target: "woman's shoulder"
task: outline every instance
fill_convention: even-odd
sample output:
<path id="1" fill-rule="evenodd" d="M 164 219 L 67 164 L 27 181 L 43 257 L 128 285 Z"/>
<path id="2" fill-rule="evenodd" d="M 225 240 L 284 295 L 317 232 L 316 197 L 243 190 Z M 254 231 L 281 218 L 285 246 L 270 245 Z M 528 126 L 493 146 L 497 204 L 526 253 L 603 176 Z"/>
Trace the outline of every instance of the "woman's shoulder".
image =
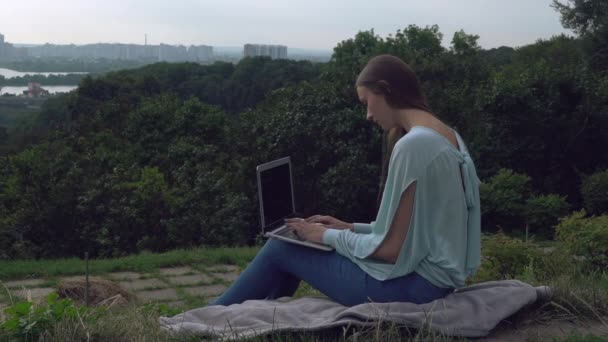
<path id="1" fill-rule="evenodd" d="M 400 153 L 403 153 L 417 155 L 427 155 L 442 152 L 446 147 L 446 139 L 437 132 L 429 128 L 422 126 L 414 126 L 411 130 L 400 139 L 395 145 L 394 149 Z"/>

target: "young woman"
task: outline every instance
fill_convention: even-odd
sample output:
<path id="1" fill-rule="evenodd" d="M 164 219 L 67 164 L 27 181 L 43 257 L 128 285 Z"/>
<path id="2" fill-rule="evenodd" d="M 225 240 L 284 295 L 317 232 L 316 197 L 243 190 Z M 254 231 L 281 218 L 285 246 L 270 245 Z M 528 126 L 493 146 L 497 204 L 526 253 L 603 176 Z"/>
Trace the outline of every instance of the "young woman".
<path id="1" fill-rule="evenodd" d="M 230 288 L 210 305 L 229 305 L 251 299 L 271 299 L 293 295 L 302 279 L 336 302 L 349 306 L 370 302 L 402 302 L 425 303 L 445 296 L 464 284 L 467 277 L 474 274 L 480 263 L 480 220 L 479 183 L 473 162 L 460 135 L 441 121 L 431 112 L 416 75 L 407 64 L 395 56 L 381 55 L 371 59 L 359 75 L 356 83 L 358 97 L 367 108 L 367 119 L 376 123 L 388 132 L 388 141 L 383 166 L 380 207 L 375 221 L 369 224 L 347 223 L 330 216 L 315 215 L 305 219 L 290 219 L 286 221 L 302 238 L 335 246 L 335 251 L 327 252 L 270 239 Z"/>

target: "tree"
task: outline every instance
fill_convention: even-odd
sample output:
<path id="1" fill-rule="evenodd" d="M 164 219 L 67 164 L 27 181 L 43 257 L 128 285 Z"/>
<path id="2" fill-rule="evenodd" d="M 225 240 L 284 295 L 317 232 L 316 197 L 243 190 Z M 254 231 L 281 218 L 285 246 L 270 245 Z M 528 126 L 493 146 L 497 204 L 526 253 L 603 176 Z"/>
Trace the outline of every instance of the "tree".
<path id="1" fill-rule="evenodd" d="M 593 34 L 600 32 L 605 29 L 608 24 L 608 2 L 601 0 L 567 0 L 566 4 L 558 0 L 553 0 L 552 6 L 561 13 L 561 21 L 564 27 L 572 29 L 580 35 Z"/>
<path id="2" fill-rule="evenodd" d="M 561 14 L 561 21 L 563 26 L 573 30 L 582 38 L 589 64 L 594 70 L 605 73 L 608 67 L 608 3 L 604 0 L 567 0 L 566 4 L 558 0 L 553 0 L 552 6 Z"/>
<path id="3" fill-rule="evenodd" d="M 245 170 L 253 170 L 255 165 L 285 156 L 291 156 L 294 169 L 295 191 L 298 197 L 298 210 L 306 214 L 322 212 L 353 220 L 372 220 L 375 216 L 376 200 L 378 188 L 381 146 L 380 141 L 381 133 L 366 122 L 364 112 L 358 107 L 351 107 L 350 98 L 344 98 L 332 84 L 305 84 L 276 91 L 257 110 L 245 113 L 242 117 L 242 143 L 239 154 L 249 156 L 245 161 Z M 255 186 L 254 174 L 250 173 L 247 177 L 251 186 Z M 255 195 L 255 187 L 249 192 Z"/>
<path id="4" fill-rule="evenodd" d="M 507 169 L 502 169 L 487 181 L 481 184 L 480 189 L 480 195 L 482 206 L 482 221 L 485 229 L 489 230 L 493 230 L 499 227 L 507 231 L 521 230 L 524 226 L 525 220 L 525 202 L 531 193 L 530 179 L 527 175 L 515 173 L 511 170 Z"/>
<path id="5" fill-rule="evenodd" d="M 451 51 L 458 55 L 470 55 L 478 53 L 481 49 L 477 42 L 480 36 L 476 35 L 469 35 L 464 32 L 464 29 L 459 31 L 455 32 L 451 43 Z"/>
<path id="6" fill-rule="evenodd" d="M 322 75 L 325 81 L 335 83 L 345 96 L 354 96 L 354 84 L 359 73 L 371 57 L 382 51 L 383 39 L 376 34 L 373 29 L 366 31 L 358 32 L 355 37 L 341 42 L 334 48 L 332 56 L 326 67 L 326 72 Z"/>

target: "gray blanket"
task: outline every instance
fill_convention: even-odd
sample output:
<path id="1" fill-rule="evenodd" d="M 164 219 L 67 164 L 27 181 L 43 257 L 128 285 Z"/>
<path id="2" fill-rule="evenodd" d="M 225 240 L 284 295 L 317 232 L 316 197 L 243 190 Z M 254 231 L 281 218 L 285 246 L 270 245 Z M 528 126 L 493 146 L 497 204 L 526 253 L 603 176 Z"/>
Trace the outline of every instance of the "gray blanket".
<path id="1" fill-rule="evenodd" d="M 163 328 L 176 333 L 187 332 L 202 336 L 230 339 L 235 339 L 282 331 L 311 331 L 340 326 L 376 326 L 380 321 L 396 323 L 400 326 L 429 329 L 435 332 L 452 336 L 475 337 L 485 336 L 501 321 L 524 307 L 538 300 L 548 300 L 551 296 L 551 289 L 545 286 L 535 287 L 518 280 L 504 280 L 477 284 L 462 288 L 444 298 L 425 304 L 417 304 L 397 302 L 389 303 L 368 303 L 350 307 L 343 306 L 326 298 L 308 297 L 296 299 L 285 297 L 275 300 L 249 300 L 242 303 L 228 306 L 210 306 L 191 310 L 172 317 L 160 317 L 160 323 Z"/>

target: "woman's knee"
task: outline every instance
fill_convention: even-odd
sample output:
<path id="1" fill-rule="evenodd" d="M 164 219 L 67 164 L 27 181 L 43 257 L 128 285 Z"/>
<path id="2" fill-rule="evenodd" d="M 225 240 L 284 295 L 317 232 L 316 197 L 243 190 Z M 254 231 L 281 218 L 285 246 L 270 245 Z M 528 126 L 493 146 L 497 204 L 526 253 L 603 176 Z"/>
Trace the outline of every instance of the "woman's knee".
<path id="1" fill-rule="evenodd" d="M 260 253 L 267 254 L 274 256 L 283 256 L 287 254 L 289 250 L 290 244 L 287 242 L 277 239 L 270 238 L 264 245 Z"/>

